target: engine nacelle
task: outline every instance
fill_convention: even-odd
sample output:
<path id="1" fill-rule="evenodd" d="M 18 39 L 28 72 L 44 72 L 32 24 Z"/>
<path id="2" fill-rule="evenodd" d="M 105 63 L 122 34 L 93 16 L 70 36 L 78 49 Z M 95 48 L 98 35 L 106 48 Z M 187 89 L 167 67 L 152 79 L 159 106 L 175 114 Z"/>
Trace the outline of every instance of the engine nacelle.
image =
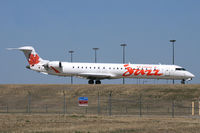
<path id="1" fill-rule="evenodd" d="M 58 61 L 52 61 L 48 63 L 48 67 L 62 68 L 62 62 Z"/>

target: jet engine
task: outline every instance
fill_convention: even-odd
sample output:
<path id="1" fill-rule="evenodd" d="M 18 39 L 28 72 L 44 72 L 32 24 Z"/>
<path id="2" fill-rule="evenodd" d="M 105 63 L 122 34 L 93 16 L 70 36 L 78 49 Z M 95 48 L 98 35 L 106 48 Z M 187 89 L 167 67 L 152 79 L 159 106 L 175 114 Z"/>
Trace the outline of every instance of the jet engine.
<path id="1" fill-rule="evenodd" d="M 50 67 L 58 68 L 62 68 L 62 62 L 58 61 L 52 61 L 48 63 L 47 66 Z"/>
<path id="2" fill-rule="evenodd" d="M 63 62 L 57 61 L 50 61 L 52 62 L 48 62 L 48 63 L 43 65 L 46 70 L 48 70 L 53 67 L 54 68 L 58 69 L 62 71 L 63 68 L 62 63 Z"/>

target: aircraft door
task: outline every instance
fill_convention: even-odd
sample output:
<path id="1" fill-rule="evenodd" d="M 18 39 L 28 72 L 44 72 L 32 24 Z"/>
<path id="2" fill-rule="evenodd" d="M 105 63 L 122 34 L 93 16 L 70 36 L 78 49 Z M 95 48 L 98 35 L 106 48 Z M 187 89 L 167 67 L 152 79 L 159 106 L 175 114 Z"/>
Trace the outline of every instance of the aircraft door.
<path id="1" fill-rule="evenodd" d="M 166 68 L 165 70 L 165 74 L 166 76 L 170 76 L 170 72 L 169 68 Z"/>

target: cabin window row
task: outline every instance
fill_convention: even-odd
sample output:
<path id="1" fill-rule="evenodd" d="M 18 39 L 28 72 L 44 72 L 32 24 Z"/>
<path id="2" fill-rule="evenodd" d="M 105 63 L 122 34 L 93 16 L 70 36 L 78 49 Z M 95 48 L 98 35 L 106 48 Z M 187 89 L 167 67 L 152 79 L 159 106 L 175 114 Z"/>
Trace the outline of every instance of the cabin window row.
<path id="1" fill-rule="evenodd" d="M 83 67 L 78 66 L 77 68 L 80 69 L 85 69 L 83 68 L 88 69 L 106 69 L 106 67 L 85 67 L 81 66 Z M 120 68 L 116 67 L 118 68 L 112 67 L 114 68 L 110 67 L 108 69 L 112 70 L 110 69 L 116 70 L 114 69 L 119 70 L 125 70 L 128 68 Z M 147 67 L 146 69 L 140 68 L 142 69 L 137 68 L 133 68 L 133 70 L 137 70 L 135 69 L 140 70 L 151 70 L 153 69 L 148 69 Z M 153 70 L 158 70 L 154 68 Z M 71 67 L 74 68 L 75 68 L 75 66 Z"/>
<path id="2" fill-rule="evenodd" d="M 85 69 L 83 68 L 88 69 L 106 69 L 106 67 L 81 67 L 79 66 L 76 68 L 81 69 Z M 115 68 L 109 67 L 108 69 L 112 70 L 110 69 L 116 70 L 114 69 L 121 70 L 119 69 L 123 70 L 124 69 L 122 68 L 117 68 L 119 67 Z M 125 68 L 124 68 L 125 71 L 127 69 Z M 72 67 L 75 68 L 75 66 Z"/>

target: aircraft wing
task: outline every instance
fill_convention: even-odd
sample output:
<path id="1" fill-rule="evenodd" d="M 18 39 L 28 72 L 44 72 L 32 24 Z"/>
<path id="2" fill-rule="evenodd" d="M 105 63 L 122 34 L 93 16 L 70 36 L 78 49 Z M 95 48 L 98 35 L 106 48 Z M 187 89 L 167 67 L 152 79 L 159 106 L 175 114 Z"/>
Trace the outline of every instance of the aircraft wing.
<path id="1" fill-rule="evenodd" d="M 116 76 L 112 74 L 106 73 L 81 73 L 77 75 L 79 77 L 89 79 L 112 79 L 116 78 Z"/>

